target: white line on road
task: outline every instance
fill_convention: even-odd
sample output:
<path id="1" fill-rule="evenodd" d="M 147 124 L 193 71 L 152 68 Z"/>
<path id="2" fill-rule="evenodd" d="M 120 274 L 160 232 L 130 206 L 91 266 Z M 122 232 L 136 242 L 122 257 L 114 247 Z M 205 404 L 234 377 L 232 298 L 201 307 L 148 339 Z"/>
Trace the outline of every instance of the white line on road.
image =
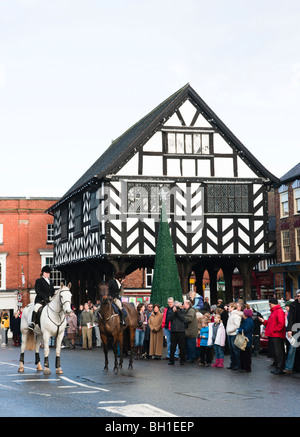
<path id="1" fill-rule="evenodd" d="M 106 392 L 110 392 L 110 390 L 97 387 L 92 386 L 92 387 L 86 384 L 75 381 L 68 378 L 64 376 L 61 376 L 60 378 L 73 384 L 80 385 L 78 386 L 89 388 L 95 390 L 103 391 Z"/>
<path id="2" fill-rule="evenodd" d="M 122 403 L 126 403 L 126 401 L 124 400 L 121 400 L 117 401 L 99 401 L 99 404 L 115 404 Z"/>
<path id="3" fill-rule="evenodd" d="M 60 379 L 21 379 L 20 380 L 16 380 L 12 381 L 17 383 L 20 382 L 45 382 L 60 381 Z"/>
<path id="4" fill-rule="evenodd" d="M 122 416 L 129 417 L 177 417 L 177 416 L 166 411 L 153 406 L 149 404 L 134 404 L 130 405 L 124 406 L 119 406 L 97 407 L 98 409 L 102 409 L 106 411 L 114 414 L 118 414 Z"/>

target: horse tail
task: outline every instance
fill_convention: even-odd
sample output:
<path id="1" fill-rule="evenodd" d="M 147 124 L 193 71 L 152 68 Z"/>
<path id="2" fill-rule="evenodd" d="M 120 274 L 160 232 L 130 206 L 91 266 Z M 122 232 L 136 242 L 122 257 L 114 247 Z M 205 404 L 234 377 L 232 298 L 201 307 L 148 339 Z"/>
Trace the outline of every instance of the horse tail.
<path id="1" fill-rule="evenodd" d="M 36 343 L 35 339 L 35 335 L 33 331 L 31 330 L 29 330 L 27 335 L 26 344 L 26 350 L 32 351 L 30 350 L 35 350 L 35 343 Z"/>

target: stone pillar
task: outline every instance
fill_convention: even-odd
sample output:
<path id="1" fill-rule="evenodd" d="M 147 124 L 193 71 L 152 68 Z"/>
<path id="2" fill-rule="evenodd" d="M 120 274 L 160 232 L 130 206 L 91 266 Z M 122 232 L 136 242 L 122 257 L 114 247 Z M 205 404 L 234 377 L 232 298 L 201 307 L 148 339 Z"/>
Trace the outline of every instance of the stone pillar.
<path id="1" fill-rule="evenodd" d="M 252 271 L 253 267 L 257 264 L 257 260 L 248 260 L 244 259 L 246 260 L 241 260 L 237 261 L 237 266 L 239 270 L 243 280 L 243 296 L 244 300 L 252 300 L 251 278 Z"/>

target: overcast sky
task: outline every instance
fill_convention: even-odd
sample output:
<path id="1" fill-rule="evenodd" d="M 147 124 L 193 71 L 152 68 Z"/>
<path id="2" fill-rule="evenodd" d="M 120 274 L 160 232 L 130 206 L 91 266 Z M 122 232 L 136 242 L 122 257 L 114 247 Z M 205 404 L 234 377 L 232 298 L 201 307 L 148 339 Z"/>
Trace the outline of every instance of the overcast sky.
<path id="1" fill-rule="evenodd" d="M 300 80 L 300 0 L 135 0 L 0 0 L 0 196 L 61 197 L 94 162 L 117 137 L 164 100 L 188 82 L 227 126 L 261 163 L 277 177 L 281 177 L 299 162 Z"/>

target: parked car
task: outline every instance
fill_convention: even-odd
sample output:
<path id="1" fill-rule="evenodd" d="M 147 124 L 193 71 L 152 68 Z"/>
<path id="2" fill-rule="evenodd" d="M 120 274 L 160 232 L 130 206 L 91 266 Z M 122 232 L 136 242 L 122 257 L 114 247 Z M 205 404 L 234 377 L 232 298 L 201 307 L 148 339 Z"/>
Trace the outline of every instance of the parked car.
<path id="1" fill-rule="evenodd" d="M 270 310 L 269 304 L 269 300 L 253 300 L 251 301 L 247 301 L 247 303 L 250 307 L 250 308 L 254 309 L 262 314 L 264 313 L 262 312 L 269 312 Z M 285 308 L 285 301 L 282 299 L 278 300 L 278 302 L 281 306 L 283 308 Z"/>

